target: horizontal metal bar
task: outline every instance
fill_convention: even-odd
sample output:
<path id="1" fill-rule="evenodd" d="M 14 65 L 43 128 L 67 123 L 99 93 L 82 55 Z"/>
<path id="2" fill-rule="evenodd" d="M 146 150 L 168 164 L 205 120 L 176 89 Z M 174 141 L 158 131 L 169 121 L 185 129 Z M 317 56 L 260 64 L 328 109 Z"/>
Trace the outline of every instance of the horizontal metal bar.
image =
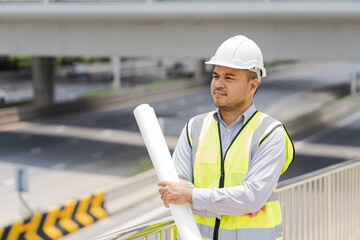
<path id="1" fill-rule="evenodd" d="M 115 232 L 95 239 L 96 240 L 125 240 L 135 239 L 148 236 L 148 235 L 163 231 L 167 229 L 171 228 L 175 226 L 174 220 L 173 220 L 172 216 L 169 216 L 161 218 L 155 220 L 126 229 Z"/>
<path id="2" fill-rule="evenodd" d="M 290 187 L 294 184 L 298 185 L 299 183 L 304 181 L 309 182 L 317 178 L 321 178 L 324 175 L 330 174 L 330 172 L 335 171 L 333 172 L 341 171 L 343 167 L 348 167 L 354 163 L 360 162 L 360 158 L 350 160 L 340 163 L 336 164 L 305 174 L 292 178 L 279 182 L 277 186 L 278 189 L 286 187 Z"/>

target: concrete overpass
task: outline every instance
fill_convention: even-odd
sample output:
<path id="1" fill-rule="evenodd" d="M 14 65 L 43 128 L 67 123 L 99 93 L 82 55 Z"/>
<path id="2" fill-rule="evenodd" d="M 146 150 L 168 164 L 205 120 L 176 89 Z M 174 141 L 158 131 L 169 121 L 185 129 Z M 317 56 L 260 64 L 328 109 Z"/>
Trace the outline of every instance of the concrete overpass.
<path id="1" fill-rule="evenodd" d="M 359 59 L 360 19 L 360 2 L 271 2 L 210 2 L 167 1 L 163 2 L 111 2 L 92 3 L 88 2 L 76 3 L 28 3 L 0 4 L 0 55 L 29 55 L 37 57 L 34 61 L 34 74 L 40 81 L 37 86 L 49 86 L 43 90 L 39 90 L 43 95 L 51 90 L 51 80 L 52 71 L 44 71 L 43 65 L 54 66 L 53 56 L 136 56 L 209 58 L 223 40 L 236 34 L 243 34 L 255 40 L 262 49 L 265 61 L 284 59 L 307 59 L 328 60 L 337 59 L 352 60 Z M 51 95 L 40 101 L 46 103 L 53 96 Z"/>

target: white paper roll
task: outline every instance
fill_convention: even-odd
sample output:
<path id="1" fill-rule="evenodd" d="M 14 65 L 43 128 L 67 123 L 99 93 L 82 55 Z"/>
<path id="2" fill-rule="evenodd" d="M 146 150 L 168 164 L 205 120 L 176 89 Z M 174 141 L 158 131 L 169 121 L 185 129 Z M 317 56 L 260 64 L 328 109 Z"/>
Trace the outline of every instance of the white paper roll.
<path id="1" fill-rule="evenodd" d="M 163 134 L 153 108 L 152 108 L 147 104 L 142 104 L 135 108 L 134 113 L 136 120 L 153 164 L 159 180 L 162 181 L 167 181 L 178 182 L 180 181 L 178 176 L 172 159 Z M 203 240 L 194 218 L 191 210 L 188 204 L 180 205 L 174 205 L 170 204 L 169 208 L 173 217 L 179 233 L 182 240 Z"/>

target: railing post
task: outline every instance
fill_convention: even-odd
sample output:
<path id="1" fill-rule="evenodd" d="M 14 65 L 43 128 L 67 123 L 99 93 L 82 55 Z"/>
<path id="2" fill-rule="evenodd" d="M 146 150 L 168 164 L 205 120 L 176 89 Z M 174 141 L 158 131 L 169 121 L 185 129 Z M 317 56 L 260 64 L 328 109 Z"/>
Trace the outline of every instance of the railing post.
<path id="1" fill-rule="evenodd" d="M 327 215 L 328 213 L 327 222 L 327 232 L 328 236 L 327 239 L 330 240 L 334 240 L 333 227 L 333 223 L 332 225 L 333 220 L 332 197 L 331 195 L 332 191 L 332 175 L 334 174 L 329 174 L 331 175 L 327 176 L 327 182 L 326 186 L 327 190 Z"/>
<path id="2" fill-rule="evenodd" d="M 354 71 L 352 73 L 351 71 L 350 82 L 350 92 L 352 95 L 356 95 L 357 93 L 357 73 L 358 72 Z"/>

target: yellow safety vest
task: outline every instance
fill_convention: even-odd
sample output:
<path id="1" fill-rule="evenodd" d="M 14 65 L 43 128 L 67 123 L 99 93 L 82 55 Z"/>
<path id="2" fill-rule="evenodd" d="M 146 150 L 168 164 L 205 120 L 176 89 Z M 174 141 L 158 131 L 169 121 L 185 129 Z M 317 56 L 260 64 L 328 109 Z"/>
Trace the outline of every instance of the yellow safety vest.
<path id="1" fill-rule="evenodd" d="M 263 113 L 257 112 L 253 115 L 243 127 L 228 149 L 224 156 L 222 156 L 220 135 L 218 122 L 214 118 L 214 111 L 206 115 L 191 119 L 188 124 L 188 139 L 193 149 L 194 168 L 193 166 L 194 186 L 200 188 L 217 188 L 237 186 L 242 185 L 246 175 L 251 157 L 251 153 L 255 151 L 262 142 L 272 131 L 278 127 L 282 127 L 286 134 L 286 160 L 283 168 L 282 173 L 286 171 L 293 159 L 294 153 L 294 148 L 291 140 L 283 125 L 278 121 Z M 275 240 L 282 239 L 281 218 L 281 211 L 279 202 L 274 192 L 266 203 L 266 214 L 262 210 L 256 217 L 252 218 L 245 216 L 222 216 L 221 221 L 215 217 L 202 217 L 195 215 L 196 222 L 198 223 L 203 239 L 226 240 L 244 239 L 247 240 Z M 197 141 L 193 144 L 193 140 Z"/>

